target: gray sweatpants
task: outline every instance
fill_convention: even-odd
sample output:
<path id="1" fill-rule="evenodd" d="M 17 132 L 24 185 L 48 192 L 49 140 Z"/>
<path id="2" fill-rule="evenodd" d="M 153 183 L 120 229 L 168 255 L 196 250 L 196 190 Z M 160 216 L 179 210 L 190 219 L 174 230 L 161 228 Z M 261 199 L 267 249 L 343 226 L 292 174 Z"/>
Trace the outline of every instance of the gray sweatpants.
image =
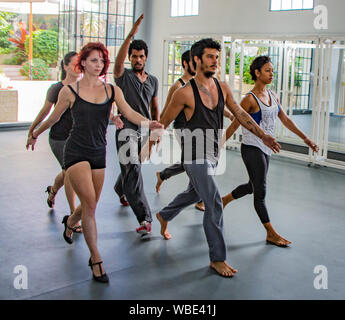
<path id="1" fill-rule="evenodd" d="M 203 221 L 203 225 L 209 248 L 210 261 L 226 261 L 226 247 L 223 232 L 223 206 L 221 197 L 213 175 L 216 165 L 206 160 L 203 164 L 197 164 L 194 162 L 191 164 L 184 164 L 184 168 L 190 179 L 187 190 L 177 195 L 171 203 L 160 211 L 160 214 L 165 221 L 170 221 L 182 211 L 186 207 L 197 202 L 201 199 L 205 205 L 205 209 Z"/>
<path id="2" fill-rule="evenodd" d="M 161 180 L 166 180 L 174 176 L 184 172 L 185 170 L 182 163 L 180 162 L 181 163 L 176 163 L 166 168 L 160 172 L 160 176 Z M 174 130 L 175 136 L 175 137 L 181 147 L 181 131 L 179 130 Z"/>
<path id="3" fill-rule="evenodd" d="M 128 136 L 125 142 L 118 139 L 119 130 L 116 133 L 116 144 L 118 152 L 120 164 L 121 172 L 118 177 L 114 187 L 119 195 L 125 195 L 139 223 L 144 222 L 142 221 L 152 222 L 152 216 L 150 207 L 144 191 L 144 185 L 141 170 L 141 165 L 138 154 L 140 153 L 142 145 L 146 142 L 142 141 L 135 136 Z M 120 148 L 127 144 L 128 145 L 132 145 L 132 151 L 135 150 L 131 155 L 130 149 L 125 148 L 129 160 L 128 163 L 122 163 L 123 156 L 119 152 Z"/>

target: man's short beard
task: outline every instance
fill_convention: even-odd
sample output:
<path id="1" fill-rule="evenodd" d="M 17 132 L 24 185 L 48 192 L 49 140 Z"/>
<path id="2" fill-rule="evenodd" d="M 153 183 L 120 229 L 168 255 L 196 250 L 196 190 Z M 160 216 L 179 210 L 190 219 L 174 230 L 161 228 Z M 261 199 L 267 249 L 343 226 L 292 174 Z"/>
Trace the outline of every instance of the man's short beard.
<path id="1" fill-rule="evenodd" d="M 204 76 L 207 78 L 211 78 L 215 73 L 216 72 L 206 71 L 208 72 L 204 72 Z"/>
<path id="2" fill-rule="evenodd" d="M 143 66 L 142 68 L 133 68 L 133 71 L 138 72 L 142 72 L 144 70 Z"/>
<path id="3" fill-rule="evenodd" d="M 145 65 L 144 64 L 141 68 L 140 66 L 139 68 L 134 65 L 133 67 L 132 65 L 132 70 L 135 72 L 142 72 L 144 69 Z"/>

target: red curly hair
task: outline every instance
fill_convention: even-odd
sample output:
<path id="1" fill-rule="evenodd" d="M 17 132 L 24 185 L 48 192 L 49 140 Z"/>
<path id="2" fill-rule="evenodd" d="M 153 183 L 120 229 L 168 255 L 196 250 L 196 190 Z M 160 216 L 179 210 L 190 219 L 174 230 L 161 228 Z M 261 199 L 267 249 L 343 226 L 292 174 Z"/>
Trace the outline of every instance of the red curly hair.
<path id="1" fill-rule="evenodd" d="M 84 68 L 81 63 L 81 61 L 86 60 L 92 51 L 96 50 L 102 53 L 104 61 L 104 66 L 99 76 L 106 76 L 108 68 L 110 64 L 109 54 L 107 49 L 102 43 L 98 42 L 91 42 L 89 43 L 88 43 L 84 46 L 83 47 L 79 53 L 77 58 L 77 62 L 75 66 L 75 69 L 81 71 L 79 72 L 84 72 Z"/>

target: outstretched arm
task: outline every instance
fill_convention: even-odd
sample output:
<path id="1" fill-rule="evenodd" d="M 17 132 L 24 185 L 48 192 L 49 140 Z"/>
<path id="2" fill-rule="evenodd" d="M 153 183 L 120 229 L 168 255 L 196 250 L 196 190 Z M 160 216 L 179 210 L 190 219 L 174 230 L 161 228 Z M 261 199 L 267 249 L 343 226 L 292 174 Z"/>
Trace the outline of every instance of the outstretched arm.
<path id="1" fill-rule="evenodd" d="M 139 126 L 142 126 L 147 127 L 151 129 L 160 129 L 164 127 L 158 122 L 156 121 L 150 121 L 139 113 L 133 110 L 126 101 L 123 94 L 122 89 L 117 86 L 115 86 L 115 102 L 121 114 L 130 121 L 135 124 Z"/>
<path id="2" fill-rule="evenodd" d="M 126 58 L 128 54 L 128 50 L 132 39 L 134 35 L 138 32 L 139 27 L 144 17 L 143 13 L 134 24 L 131 30 L 124 41 L 118 53 L 116 58 L 114 67 L 113 72 L 115 78 L 120 78 L 123 74 L 125 69 L 124 64 Z"/>
<path id="3" fill-rule="evenodd" d="M 224 108 L 224 116 L 228 118 L 232 121 L 233 121 L 235 117 L 233 116 L 231 112 L 226 109 L 228 108 Z"/>
<path id="4" fill-rule="evenodd" d="M 172 95 L 172 96 L 168 105 L 166 106 L 165 111 L 162 115 L 160 121 L 164 126 L 166 129 L 172 121 L 176 119 L 177 115 L 184 109 L 185 101 L 185 91 L 181 91 L 185 89 L 185 86 L 184 88 L 180 88 L 175 91 Z"/>
<path id="5" fill-rule="evenodd" d="M 162 124 L 164 128 L 167 128 L 172 121 L 176 119 L 177 115 L 183 110 L 185 102 L 185 96 L 184 92 L 179 91 L 184 88 L 180 88 L 173 93 L 169 103 L 166 107 L 160 119 L 160 123 Z M 152 136 L 146 143 L 143 147 L 140 155 L 141 161 L 144 161 L 151 156 L 153 145 L 157 142 L 157 137 Z"/>
<path id="6" fill-rule="evenodd" d="M 26 149 L 28 149 L 31 145 L 33 151 L 38 136 L 57 122 L 58 122 L 61 116 L 71 104 L 71 103 L 74 98 L 73 94 L 71 92 L 67 87 L 63 87 L 60 92 L 58 98 L 58 100 L 55 106 L 54 110 L 48 119 L 42 123 L 42 125 L 37 129 L 32 132 L 31 136 L 29 136 L 27 140 Z"/>
<path id="7" fill-rule="evenodd" d="M 311 139 L 300 130 L 297 126 L 286 114 L 281 107 L 278 116 L 281 121 L 285 127 L 289 129 L 290 131 L 294 133 L 302 139 L 306 145 L 308 145 L 314 152 L 318 152 L 319 148 Z"/>
<path id="8" fill-rule="evenodd" d="M 31 125 L 29 129 L 28 136 L 29 138 L 32 134 L 32 133 L 37 126 L 44 120 L 49 113 L 53 105 L 53 102 L 52 102 L 47 99 L 46 99 L 44 104 L 42 108 Z"/>
<path id="9" fill-rule="evenodd" d="M 272 91 L 271 91 L 278 104 L 279 106 L 280 104 L 280 110 L 278 114 L 278 116 L 283 125 L 302 139 L 306 145 L 308 145 L 314 152 L 318 152 L 319 148 L 316 144 L 301 131 L 297 126 L 286 114 L 282 108 L 278 96 Z"/>

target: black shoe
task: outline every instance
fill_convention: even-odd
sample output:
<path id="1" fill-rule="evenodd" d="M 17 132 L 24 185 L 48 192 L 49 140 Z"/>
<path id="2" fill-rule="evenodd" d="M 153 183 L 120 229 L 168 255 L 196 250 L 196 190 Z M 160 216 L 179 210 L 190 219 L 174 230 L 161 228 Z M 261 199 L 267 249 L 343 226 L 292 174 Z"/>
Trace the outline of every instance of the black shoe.
<path id="1" fill-rule="evenodd" d="M 91 258 L 90 256 L 89 262 L 88 266 L 89 265 L 92 271 L 93 275 L 93 279 L 98 282 L 104 283 L 108 283 L 109 281 L 109 279 L 106 273 L 102 274 L 101 267 L 100 265 L 104 262 L 102 261 L 96 263 L 92 263 Z M 94 265 L 98 265 L 99 266 L 99 270 L 101 274 L 100 276 L 95 276 L 93 272 L 93 267 Z"/>
<path id="2" fill-rule="evenodd" d="M 56 191 L 55 193 L 52 189 L 52 186 L 49 186 L 47 187 L 45 192 L 48 193 L 47 203 L 50 208 L 53 208 L 55 203 L 55 199 Z M 54 196 L 53 200 L 51 200 L 49 199 L 50 195 L 53 195 Z"/>
<path id="3" fill-rule="evenodd" d="M 67 225 L 67 221 L 69 216 L 68 215 L 64 216 L 64 217 L 62 221 L 62 224 L 64 224 L 65 228 L 63 233 L 63 237 L 65 241 L 69 244 L 72 244 L 73 242 L 73 241 L 72 237 L 68 237 L 66 234 L 66 230 L 69 229 L 73 231 L 73 228 L 71 228 Z"/>

